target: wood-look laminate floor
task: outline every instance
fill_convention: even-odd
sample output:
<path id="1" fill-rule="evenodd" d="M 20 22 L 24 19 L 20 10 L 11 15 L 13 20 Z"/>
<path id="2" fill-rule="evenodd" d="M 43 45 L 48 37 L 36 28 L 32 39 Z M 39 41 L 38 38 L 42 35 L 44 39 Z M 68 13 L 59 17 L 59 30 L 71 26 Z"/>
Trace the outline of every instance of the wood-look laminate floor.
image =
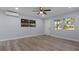
<path id="1" fill-rule="evenodd" d="M 0 42 L 0 51 L 79 51 L 79 42 L 70 41 L 70 40 L 61 39 L 49 36 L 39 36 L 35 37 L 25 38 L 15 40 L 1 41 Z"/>

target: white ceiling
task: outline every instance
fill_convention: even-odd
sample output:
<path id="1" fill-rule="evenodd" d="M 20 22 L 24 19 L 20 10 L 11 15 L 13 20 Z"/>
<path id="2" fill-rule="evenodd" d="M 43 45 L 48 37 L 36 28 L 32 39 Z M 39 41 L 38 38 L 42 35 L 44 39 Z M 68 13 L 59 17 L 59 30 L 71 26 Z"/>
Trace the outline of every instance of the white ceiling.
<path id="1" fill-rule="evenodd" d="M 37 15 L 37 12 L 33 12 L 34 10 L 38 10 L 38 7 L 19 7 L 18 11 L 17 9 L 16 11 L 15 7 L 0 7 L 1 10 L 10 10 L 15 11 L 21 14 L 28 16 L 39 18 L 47 18 L 52 16 L 53 17 L 54 16 L 63 14 L 71 12 L 78 11 L 79 9 L 78 7 L 74 7 L 70 8 L 66 7 L 44 7 L 47 9 L 51 9 L 52 11 L 45 12 L 47 13 L 47 16 L 43 16 L 45 17 Z"/>

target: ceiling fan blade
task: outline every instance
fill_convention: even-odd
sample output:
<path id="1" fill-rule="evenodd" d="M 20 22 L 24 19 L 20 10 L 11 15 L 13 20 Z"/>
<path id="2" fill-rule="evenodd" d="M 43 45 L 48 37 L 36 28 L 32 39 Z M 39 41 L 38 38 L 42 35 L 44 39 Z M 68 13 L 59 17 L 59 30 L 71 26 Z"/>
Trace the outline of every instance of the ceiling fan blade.
<path id="1" fill-rule="evenodd" d="M 46 11 L 51 11 L 51 9 L 45 9 L 47 10 L 43 10 Z"/>
<path id="2" fill-rule="evenodd" d="M 44 11 L 43 13 L 46 15 L 48 14 Z"/>

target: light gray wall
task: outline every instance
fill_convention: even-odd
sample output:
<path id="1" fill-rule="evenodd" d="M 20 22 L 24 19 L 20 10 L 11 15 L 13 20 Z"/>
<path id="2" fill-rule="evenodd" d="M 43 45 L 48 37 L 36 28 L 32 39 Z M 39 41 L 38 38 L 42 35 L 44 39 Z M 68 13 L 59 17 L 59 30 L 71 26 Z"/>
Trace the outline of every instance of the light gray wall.
<path id="1" fill-rule="evenodd" d="M 23 36 L 36 35 L 43 34 L 44 32 L 44 28 L 43 23 L 44 25 L 43 21 L 44 22 L 43 20 L 29 17 L 22 16 L 22 19 L 23 18 L 36 20 L 36 27 L 31 27 L 33 28 L 27 27 L 21 27 L 21 22 L 20 24 L 21 18 L 21 17 L 13 17 L 7 16 L 3 14 L 0 14 L 0 38 L 1 40 L 4 39 L 12 38 L 17 37 Z"/>
<path id="2" fill-rule="evenodd" d="M 53 36 L 60 37 L 61 38 L 68 39 L 76 41 L 79 41 L 79 12 L 73 12 L 75 13 L 70 13 L 59 16 L 53 17 L 50 19 L 51 24 L 50 28 L 51 26 L 50 35 Z M 54 20 L 57 19 L 61 19 L 62 21 L 62 18 L 67 18 L 68 17 L 74 17 L 76 19 L 75 26 L 76 29 L 73 31 L 65 31 L 63 30 L 59 31 L 55 31 L 54 28 Z"/>

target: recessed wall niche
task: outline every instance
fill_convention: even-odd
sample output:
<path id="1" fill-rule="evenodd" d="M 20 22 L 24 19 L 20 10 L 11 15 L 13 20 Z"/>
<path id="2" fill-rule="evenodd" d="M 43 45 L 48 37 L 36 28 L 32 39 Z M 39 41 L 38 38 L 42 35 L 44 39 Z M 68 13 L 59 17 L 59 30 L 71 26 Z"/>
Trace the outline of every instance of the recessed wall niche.
<path id="1" fill-rule="evenodd" d="M 21 27 L 36 27 L 36 21 L 34 20 L 25 19 L 21 19 Z"/>

